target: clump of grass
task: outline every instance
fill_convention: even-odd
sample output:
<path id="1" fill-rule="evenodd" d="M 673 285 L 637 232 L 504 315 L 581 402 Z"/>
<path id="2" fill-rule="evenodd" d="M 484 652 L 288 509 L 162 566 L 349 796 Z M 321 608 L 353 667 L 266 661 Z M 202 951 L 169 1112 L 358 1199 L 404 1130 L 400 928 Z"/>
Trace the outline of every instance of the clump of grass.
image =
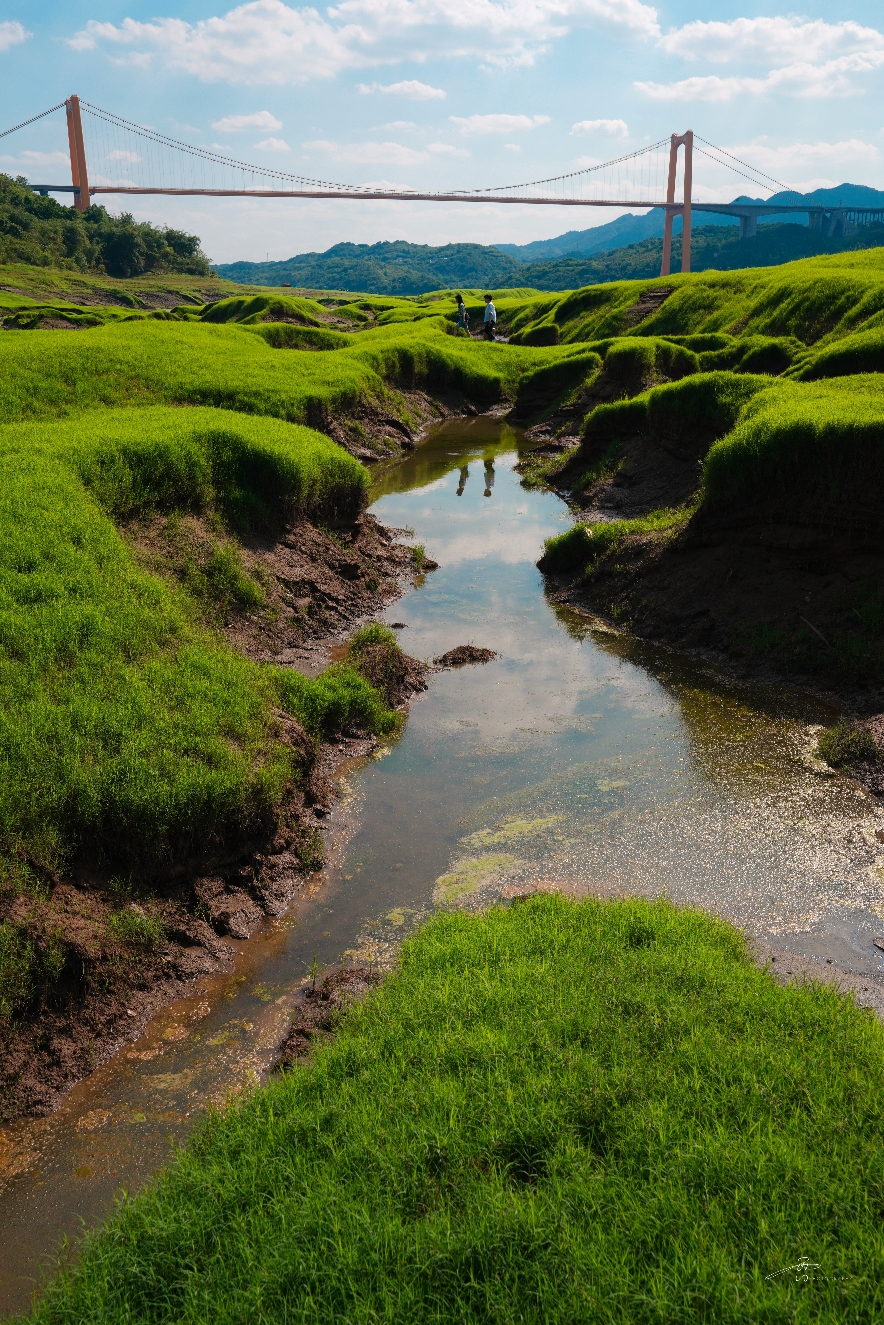
<path id="1" fill-rule="evenodd" d="M 149 950 L 154 950 L 160 947 L 165 937 L 165 931 L 160 917 L 134 903 L 130 903 L 121 910 L 112 914 L 108 921 L 108 927 L 112 935 L 123 944 L 129 944 Z"/>
<path id="2" fill-rule="evenodd" d="M 63 1270 L 33 1314 L 44 1325 L 145 1320 L 186 1324 L 211 1320 L 447 1322 L 527 1321 L 660 1322 L 690 1317 L 739 1325 L 749 1320 L 871 1323 L 880 1315 L 881 1187 L 876 1165 L 884 1140 L 884 1033 L 875 1019 L 825 985 L 781 986 L 751 963 L 741 934 L 710 915 L 646 901 L 580 902 L 537 895 L 521 905 L 476 917 L 444 912 L 405 944 L 399 971 L 343 1018 L 334 1039 L 316 1048 L 308 1062 L 210 1118 L 163 1176 L 122 1204 L 106 1228 L 88 1237 L 77 1265 Z M 816 1264 L 808 1276 L 781 1273 L 804 1257 Z"/>
<path id="3" fill-rule="evenodd" d="M 831 767 L 848 769 L 860 765 L 880 763 L 884 758 L 884 754 L 879 748 L 871 732 L 866 727 L 842 718 L 836 725 L 823 732 L 819 738 L 818 749 L 819 754 Z"/>
<path id="4" fill-rule="evenodd" d="M 414 568 L 418 573 L 422 572 L 427 559 L 425 545 L 421 543 L 412 546 L 411 552 L 412 563 Z"/>
<path id="5" fill-rule="evenodd" d="M 39 943 L 22 927 L 7 919 L 0 922 L 0 1024 L 12 1021 L 20 1011 L 40 998 L 42 994 L 56 982 L 65 965 L 66 951 L 60 936 L 52 933 L 44 934 Z"/>
<path id="6" fill-rule="evenodd" d="M 570 529 L 545 541 L 545 552 L 537 564 L 546 573 L 563 574 L 574 572 L 589 574 L 607 553 L 624 545 L 635 536 L 650 533 L 674 533 L 686 523 L 690 516 L 690 511 L 683 508 L 658 509 L 642 517 L 596 524 L 591 527 L 582 522 L 575 523 Z"/>
<path id="7" fill-rule="evenodd" d="M 355 632 L 348 644 L 347 661 L 382 697 L 389 706 L 394 707 L 402 701 L 404 687 L 415 665 L 403 652 L 393 631 L 380 623 L 371 623 Z"/>

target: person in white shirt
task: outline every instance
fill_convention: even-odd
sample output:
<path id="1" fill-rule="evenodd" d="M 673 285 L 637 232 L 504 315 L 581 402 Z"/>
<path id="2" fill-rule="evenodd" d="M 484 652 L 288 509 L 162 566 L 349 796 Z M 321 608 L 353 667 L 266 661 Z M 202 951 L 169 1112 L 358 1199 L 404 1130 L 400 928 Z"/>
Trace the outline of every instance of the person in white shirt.
<path id="1" fill-rule="evenodd" d="M 495 337 L 495 330 L 497 318 L 497 312 L 493 300 L 492 295 L 486 293 L 485 297 L 484 330 L 486 340 L 493 341 Z"/>

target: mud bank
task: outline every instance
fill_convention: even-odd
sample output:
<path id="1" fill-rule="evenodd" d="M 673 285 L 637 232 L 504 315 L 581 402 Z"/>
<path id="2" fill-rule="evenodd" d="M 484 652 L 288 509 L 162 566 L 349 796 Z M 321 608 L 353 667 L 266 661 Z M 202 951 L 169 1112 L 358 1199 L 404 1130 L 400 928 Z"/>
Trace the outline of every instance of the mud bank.
<path id="1" fill-rule="evenodd" d="M 0 915 L 40 949 L 54 951 L 59 977 L 40 1003 L 15 1022 L 0 1022 L 0 1120 L 52 1112 L 72 1086 L 138 1036 L 158 1008 L 183 995 L 196 978 L 232 970 L 238 943 L 248 938 L 266 916 L 281 916 L 323 861 L 320 826 L 337 794 L 336 773 L 343 762 L 368 755 L 377 744 L 376 738 L 353 730 L 316 745 L 297 721 L 280 710 L 278 738 L 295 748 L 306 774 L 301 786 L 292 788 L 271 833 L 173 861 L 162 876 L 125 883 L 125 895 L 134 896 L 120 913 L 121 885 L 112 872 L 82 869 L 66 878 L 41 869 L 41 893 L 18 894 Z M 252 658 L 314 674 L 322 669 L 353 627 L 374 616 L 416 581 L 413 552 L 367 513 L 349 524 L 325 531 L 303 521 L 285 528 L 274 538 L 246 540 L 238 549 L 245 571 L 264 588 L 264 602 L 256 609 L 244 610 L 235 603 L 207 605 L 208 618 L 237 650 Z M 218 535 L 196 516 L 131 527 L 126 531 L 140 558 L 159 574 L 183 579 L 218 551 Z M 363 648 L 355 665 L 391 709 L 404 709 L 413 694 L 426 688 L 426 665 L 385 644 Z M 424 558 L 421 574 L 436 565 Z"/>

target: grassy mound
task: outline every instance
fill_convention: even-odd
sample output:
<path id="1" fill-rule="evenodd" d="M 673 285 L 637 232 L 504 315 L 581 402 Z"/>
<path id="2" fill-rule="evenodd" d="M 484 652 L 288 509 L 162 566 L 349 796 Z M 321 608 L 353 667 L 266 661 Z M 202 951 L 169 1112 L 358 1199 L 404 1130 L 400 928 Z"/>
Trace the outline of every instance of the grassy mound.
<path id="1" fill-rule="evenodd" d="M 409 1322 L 586 1321 L 873 1322 L 881 1313 L 882 1189 L 878 1159 L 884 1139 L 884 1115 L 878 1083 L 884 1067 L 884 1035 L 879 1024 L 828 988 L 782 988 L 753 966 L 736 931 L 709 916 L 646 902 L 579 903 L 537 896 L 521 906 L 476 918 L 442 914 L 406 945 L 401 970 L 345 1018 L 334 1041 L 316 1049 L 311 1062 L 210 1120 L 168 1171 L 141 1195 L 125 1201 L 107 1228 L 88 1238 L 79 1266 L 63 1273 L 34 1314 L 39 1322 L 368 1321 Z M 813 1266 L 806 1272 L 788 1270 L 806 1256 Z"/>
<path id="2" fill-rule="evenodd" d="M 618 281 L 506 304 L 510 328 L 524 343 L 531 343 L 533 329 L 538 328 L 544 344 L 599 340 L 627 333 L 633 336 L 731 335 L 742 340 L 754 336 L 786 340 L 781 357 L 794 356 L 796 339 L 803 346 L 829 343 L 857 331 L 877 326 L 884 309 L 884 248 L 863 252 L 808 259 L 783 266 L 723 272 L 713 271 L 640 281 Z M 645 292 L 670 291 L 658 308 L 632 327 L 631 317 Z"/>
<path id="3" fill-rule="evenodd" d="M 360 465 L 328 439 L 302 427 L 215 410 L 149 408 L 85 412 L 72 421 L 0 426 L 0 760 L 0 903 L 5 914 L 19 894 L 33 892 L 78 861 L 137 877 L 165 871 L 176 858 L 196 857 L 269 829 L 289 793 L 304 778 L 304 751 L 285 741 L 279 711 L 298 719 L 314 739 L 349 726 L 382 732 L 397 722 L 377 692 L 353 667 L 339 667 L 312 681 L 247 661 L 201 625 L 200 594 L 247 609 L 261 607 L 264 590 L 244 570 L 231 539 L 210 558 L 199 586 L 167 583 L 141 568 L 117 525 L 161 512 L 211 513 L 226 528 L 265 527 L 298 514 L 315 519 L 356 515 L 364 501 L 366 474 Z M 0 943 L 0 1000 L 9 1011 L 26 1004 L 47 963 L 12 927 Z"/>
<path id="4" fill-rule="evenodd" d="M 514 349 L 448 336 L 440 318 L 382 327 L 362 332 L 355 344 L 332 355 L 312 353 L 293 358 L 276 350 L 251 328 L 158 321 L 140 321 L 100 327 L 78 337 L 40 330 L 0 337 L 0 422 L 49 417 L 103 405 L 181 404 L 213 406 L 312 424 L 352 409 L 367 397 L 383 400 L 389 386 L 438 390 L 457 389 L 475 399 L 492 403 L 514 393 L 521 372 L 569 351 Z"/>
<path id="5" fill-rule="evenodd" d="M 884 377 L 873 374 L 810 384 L 780 383 L 748 400 L 733 431 L 711 448 L 705 463 L 703 483 L 705 507 L 733 510 L 762 505 L 783 521 L 810 521 L 845 530 L 854 528 L 880 531 L 884 526 L 882 459 L 884 455 Z"/>

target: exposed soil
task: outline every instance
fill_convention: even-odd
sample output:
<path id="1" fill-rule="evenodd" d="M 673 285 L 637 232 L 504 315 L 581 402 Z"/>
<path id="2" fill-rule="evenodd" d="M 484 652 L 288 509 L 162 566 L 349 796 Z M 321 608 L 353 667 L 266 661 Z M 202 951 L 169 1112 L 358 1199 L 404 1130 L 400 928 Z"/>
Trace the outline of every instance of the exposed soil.
<path id="1" fill-rule="evenodd" d="M 311 672 L 317 641 L 333 642 L 358 621 L 374 616 L 410 586 L 418 575 L 411 550 L 367 512 L 349 523 L 324 530 L 300 520 L 269 536 L 251 535 L 236 543 L 205 517 L 160 518 L 127 526 L 125 532 L 143 563 L 154 572 L 182 580 L 194 593 L 217 551 L 235 546 L 245 571 L 266 598 L 262 606 L 244 609 L 233 599 L 224 600 L 216 583 L 206 578 L 204 603 L 207 623 L 222 628 L 229 643 L 254 661 L 271 661 Z"/>
<path id="2" fill-rule="evenodd" d="M 41 1001 L 17 1026 L 0 1028 L 0 1119 L 51 1112 L 71 1086 L 139 1034 L 150 1015 L 163 1003 L 181 995 L 185 981 L 232 966 L 237 942 L 246 939 L 267 915 L 280 915 L 320 865 L 322 849 L 317 827 L 338 793 L 334 776 L 341 761 L 369 753 L 376 741 L 357 732 L 345 734 L 317 750 L 298 723 L 281 711 L 276 714 L 280 738 L 296 748 L 309 772 L 303 787 L 292 789 L 271 837 L 217 848 L 191 860 L 178 860 L 166 874 L 130 887 L 121 931 L 121 896 L 113 880 L 84 870 L 64 880 L 43 870 L 42 886 L 0 904 L 0 919 L 8 919 L 41 951 L 56 951 L 59 971 Z M 325 532 L 303 521 L 287 527 L 274 539 L 253 540 L 241 550 L 243 569 L 264 587 L 265 605 L 247 610 L 220 598 L 223 620 L 216 619 L 220 599 L 215 591 L 205 601 L 208 622 L 223 629 L 232 645 L 250 657 L 315 672 L 328 661 L 330 651 L 360 620 L 373 616 L 416 578 L 412 552 L 368 514 L 349 525 Z M 178 521 L 158 520 L 125 530 L 142 560 L 158 573 L 195 582 L 217 549 L 233 541 L 204 518 L 186 517 Z M 426 688 L 427 665 L 384 643 L 362 648 L 356 661 L 360 671 L 381 691 L 390 707 L 402 708 L 414 693 Z"/>
<path id="3" fill-rule="evenodd" d="M 382 974 L 363 966 L 353 966 L 325 976 L 318 987 L 308 985 L 293 1012 L 291 1029 L 279 1052 L 277 1069 L 285 1069 L 308 1051 L 315 1041 L 327 1039 L 333 1033 L 342 1014 L 381 981 Z"/>
<path id="4" fill-rule="evenodd" d="M 497 657 L 496 652 L 490 649 L 477 647 L 470 644 L 457 647 L 434 659 L 435 666 L 450 668 L 471 664 L 486 663 Z"/>
<path id="5" fill-rule="evenodd" d="M 355 457 L 368 464 L 396 456 L 414 448 L 427 428 L 447 418 L 466 415 L 474 416 L 485 410 L 457 392 L 434 395 L 415 390 L 405 391 L 396 392 L 395 402 L 404 418 L 392 411 L 391 404 L 364 398 L 349 408 L 345 415 L 333 415 L 320 410 L 309 419 L 310 426 L 324 432 Z"/>

